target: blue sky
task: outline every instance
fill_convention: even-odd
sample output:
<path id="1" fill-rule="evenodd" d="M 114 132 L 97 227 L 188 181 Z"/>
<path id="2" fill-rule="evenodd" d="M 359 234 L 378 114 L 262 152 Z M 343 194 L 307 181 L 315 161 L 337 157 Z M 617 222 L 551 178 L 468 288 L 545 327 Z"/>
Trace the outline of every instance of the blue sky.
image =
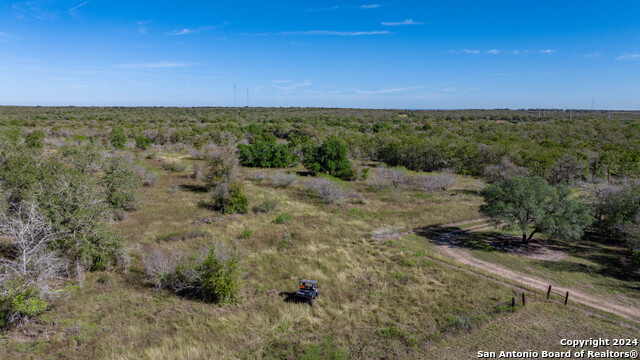
<path id="1" fill-rule="evenodd" d="M 640 1 L 318 1 L 200 1 L 40 0 L 0 2 L 0 104 L 10 105 L 234 106 L 234 82 L 237 86 L 237 106 L 246 106 L 249 88 L 249 106 L 300 106 L 443 109 L 459 108 L 591 108 L 593 99 L 597 109 L 640 109 Z"/>

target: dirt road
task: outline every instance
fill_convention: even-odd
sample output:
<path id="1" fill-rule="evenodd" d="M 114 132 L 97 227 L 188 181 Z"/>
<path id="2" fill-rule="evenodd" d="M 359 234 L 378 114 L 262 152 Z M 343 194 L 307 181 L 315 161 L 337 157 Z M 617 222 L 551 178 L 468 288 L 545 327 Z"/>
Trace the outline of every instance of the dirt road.
<path id="1" fill-rule="evenodd" d="M 563 293 L 570 292 L 569 301 L 586 305 L 593 308 L 611 313 L 636 321 L 640 321 L 640 310 L 636 307 L 620 305 L 599 296 L 590 294 L 571 288 L 559 286 L 549 280 L 524 274 L 499 265 L 475 258 L 470 252 L 460 247 L 456 246 L 452 240 L 462 232 L 462 230 L 454 230 L 449 232 L 441 233 L 438 239 L 435 239 L 438 245 L 437 249 L 442 253 L 452 258 L 458 262 L 513 281 L 522 284 L 527 287 L 546 293 L 549 285 L 553 285 L 553 292 Z M 470 228 L 465 229 L 465 231 L 477 231 L 487 229 L 487 226 L 477 225 Z M 447 227 L 450 227 L 463 224 L 448 224 Z M 480 219 L 473 222 L 485 220 Z"/>

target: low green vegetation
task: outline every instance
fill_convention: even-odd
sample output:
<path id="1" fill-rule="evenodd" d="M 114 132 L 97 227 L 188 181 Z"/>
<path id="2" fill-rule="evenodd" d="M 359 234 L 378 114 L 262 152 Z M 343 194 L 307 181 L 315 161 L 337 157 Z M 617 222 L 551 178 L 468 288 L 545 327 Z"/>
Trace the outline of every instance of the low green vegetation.
<path id="1" fill-rule="evenodd" d="M 473 256 L 587 292 L 592 291 L 613 304 L 638 305 L 638 245 L 640 114 L 622 111 L 606 122 L 598 112 L 574 113 L 572 122 L 560 110 L 541 120 L 526 110 L 413 111 L 340 109 L 108 108 L 32 108 L 0 107 L 0 345 L 6 358 L 48 358 L 167 359 L 212 358 L 269 359 L 469 358 L 485 347 L 555 349 L 561 333 L 582 339 L 607 334 L 626 338 L 638 333 L 637 324 L 572 305 L 563 307 L 531 292 L 528 306 L 499 306 L 522 294 L 497 274 L 479 274 L 441 254 L 438 235 L 450 230 L 437 225 L 464 222 L 449 241 L 467 249 Z M 319 280 L 321 295 L 313 307 L 293 300 L 300 278 Z M 392 238 L 371 238 L 372 229 L 401 225 L 415 234 Z M 554 259 L 533 258 L 531 248 L 554 252 Z M 487 228 L 485 217 L 510 227 L 498 231 Z"/>

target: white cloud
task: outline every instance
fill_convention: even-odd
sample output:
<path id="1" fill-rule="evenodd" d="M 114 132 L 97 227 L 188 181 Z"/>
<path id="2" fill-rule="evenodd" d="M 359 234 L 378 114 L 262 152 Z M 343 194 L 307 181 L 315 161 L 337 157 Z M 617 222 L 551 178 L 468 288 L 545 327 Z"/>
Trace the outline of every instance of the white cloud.
<path id="1" fill-rule="evenodd" d="M 271 86 L 281 91 L 288 92 L 294 91 L 295 90 L 301 87 L 309 86 L 313 83 L 308 80 L 306 80 L 302 82 L 293 84 L 289 81 L 287 83 L 286 79 L 285 81 L 275 81 L 272 83 L 276 83 L 280 84 L 289 83 L 289 85 L 279 85 L 271 84 Z"/>
<path id="2" fill-rule="evenodd" d="M 615 59 L 619 61 L 636 61 L 640 60 L 640 53 L 628 53 L 616 57 Z"/>
<path id="3" fill-rule="evenodd" d="M 489 49 L 491 50 L 487 50 L 486 53 L 490 54 L 497 55 L 501 53 L 501 50 L 495 49 Z"/>
<path id="4" fill-rule="evenodd" d="M 149 21 L 136 21 L 136 23 L 138 26 L 138 33 L 141 35 L 145 35 L 148 33 L 148 29 L 146 25 L 147 24 L 151 22 Z"/>
<path id="5" fill-rule="evenodd" d="M 462 49 L 462 52 L 469 54 L 472 54 L 477 55 L 481 53 L 481 51 L 480 50 L 470 49 Z"/>
<path id="6" fill-rule="evenodd" d="M 183 35 L 190 34 L 195 32 L 195 30 L 187 28 L 183 28 L 185 29 L 178 30 L 174 30 L 166 34 L 173 36 L 178 36 Z"/>
<path id="7" fill-rule="evenodd" d="M 216 28 L 226 26 L 231 24 L 228 22 L 224 22 L 220 24 L 213 26 L 204 26 L 196 28 L 188 28 L 178 29 L 168 32 L 167 35 L 174 36 L 178 36 L 196 33 L 203 31 L 210 30 Z"/>
<path id="8" fill-rule="evenodd" d="M 312 31 L 291 31 L 278 33 L 278 35 L 317 35 L 340 36 L 354 36 L 373 35 L 377 35 L 390 34 L 390 31 L 341 31 L 319 30 L 314 30 Z"/>
<path id="9" fill-rule="evenodd" d="M 154 69 L 171 68 L 175 68 L 191 66 L 193 64 L 186 62 L 181 62 L 159 61 L 155 61 L 157 62 L 138 63 L 118 64 L 114 66 L 125 69 Z"/>
<path id="10" fill-rule="evenodd" d="M 393 88 L 385 88 L 374 90 L 369 90 L 351 89 L 358 94 L 363 95 L 367 95 L 386 94 L 413 90 L 425 88 L 426 86 L 422 85 L 420 86 L 403 87 Z"/>
<path id="11" fill-rule="evenodd" d="M 539 52 L 545 54 L 549 55 L 555 52 L 557 50 L 551 49 L 541 49 L 543 50 L 539 50 Z"/>
<path id="12" fill-rule="evenodd" d="M 88 1 L 86 1 L 82 3 L 71 8 L 66 11 L 68 13 L 72 12 L 88 4 Z"/>
<path id="13" fill-rule="evenodd" d="M 381 22 L 382 25 L 387 26 L 394 26 L 413 25 L 419 25 L 424 24 L 420 22 L 416 22 L 412 19 L 406 19 L 406 20 L 399 22 Z"/>
<path id="14" fill-rule="evenodd" d="M 377 4 L 364 4 L 359 8 L 364 9 L 372 9 L 381 7 L 381 5 Z"/>

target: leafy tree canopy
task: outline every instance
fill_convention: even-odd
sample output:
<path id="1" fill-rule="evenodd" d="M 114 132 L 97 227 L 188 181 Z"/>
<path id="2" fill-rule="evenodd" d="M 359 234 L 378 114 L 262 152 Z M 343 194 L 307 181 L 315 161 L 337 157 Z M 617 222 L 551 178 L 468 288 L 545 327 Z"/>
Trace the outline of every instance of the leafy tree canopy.
<path id="1" fill-rule="evenodd" d="M 544 179 L 537 177 L 531 177 L 515 176 L 515 177 L 497 182 L 484 188 L 482 192 L 485 204 L 480 207 L 480 211 L 497 223 L 505 223 L 521 230 L 523 243 L 528 243 L 536 232 L 545 233 L 554 237 L 575 239 L 581 237 L 585 228 L 591 223 L 592 219 L 586 206 L 571 197 L 570 190 L 564 186 L 552 187 Z M 531 228 L 531 232 L 527 235 Z"/>

